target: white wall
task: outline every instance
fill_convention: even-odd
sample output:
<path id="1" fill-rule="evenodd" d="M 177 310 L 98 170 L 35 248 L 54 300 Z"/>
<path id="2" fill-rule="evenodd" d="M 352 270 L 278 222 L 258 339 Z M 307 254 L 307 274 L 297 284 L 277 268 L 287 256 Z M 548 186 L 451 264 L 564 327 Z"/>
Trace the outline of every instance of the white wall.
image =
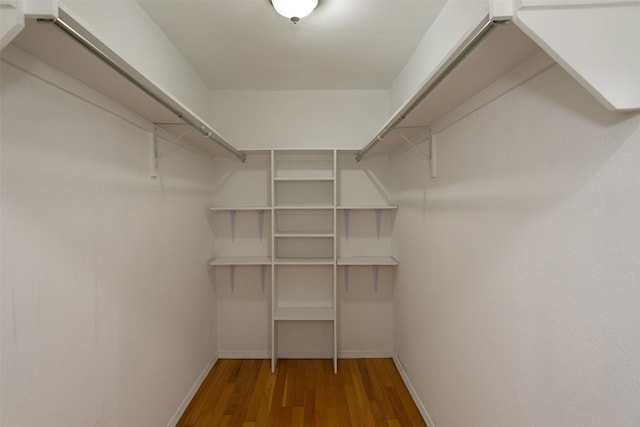
<path id="1" fill-rule="evenodd" d="M 361 149 L 376 133 L 389 116 L 387 90 L 338 90 L 334 91 L 211 91 L 211 125 L 240 149 L 305 148 L 316 148 Z"/>
<path id="2" fill-rule="evenodd" d="M 215 293 L 206 265 L 212 251 L 212 233 L 205 213 L 212 197 L 212 164 L 172 146 L 161 144 L 160 177 L 154 181 L 148 177 L 148 134 L 99 109 L 2 62 L 1 87 L 1 262 L 1 369 L 2 373 L 0 419 L 1 426 L 86 426 L 90 425 L 153 426 L 167 425 L 189 391 L 216 352 Z"/>
<path id="3" fill-rule="evenodd" d="M 393 161 L 400 207 L 395 227 L 400 266 L 395 290 L 394 323 L 395 351 L 435 427 L 586 426 L 630 427 L 640 425 L 640 221 L 640 116 L 611 114 L 557 66 L 507 94 L 438 135 L 438 179 L 429 180 L 427 163 L 404 153 Z"/>

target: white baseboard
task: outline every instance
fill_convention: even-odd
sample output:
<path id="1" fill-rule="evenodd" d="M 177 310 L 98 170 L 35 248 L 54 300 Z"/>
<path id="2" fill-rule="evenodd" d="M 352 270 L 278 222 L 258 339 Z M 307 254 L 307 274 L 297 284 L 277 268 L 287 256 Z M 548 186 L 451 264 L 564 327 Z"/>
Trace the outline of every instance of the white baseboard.
<path id="1" fill-rule="evenodd" d="M 278 359 L 333 359 L 333 352 L 301 352 L 295 351 L 289 352 L 286 351 L 278 353 Z"/>
<path id="2" fill-rule="evenodd" d="M 412 398 L 423 418 L 428 427 L 435 427 L 435 425 L 431 419 L 425 407 L 416 392 L 408 377 L 406 372 L 397 355 L 394 353 L 392 357 L 395 365 L 402 379 L 410 393 Z"/>
<path id="3" fill-rule="evenodd" d="M 389 351 L 343 351 L 338 354 L 339 358 L 347 359 L 366 358 L 393 358 L 393 353 Z"/>
<path id="4" fill-rule="evenodd" d="M 270 359 L 271 357 L 269 353 L 265 351 L 218 351 L 218 359 Z M 338 358 L 350 359 L 359 358 L 393 358 L 393 353 L 385 350 L 357 351 L 343 351 L 338 354 Z M 322 359 L 331 359 L 333 355 L 327 352 L 281 352 L 277 357 L 284 359 L 296 359 L 294 358 L 305 359 L 315 358 Z"/>
<path id="5" fill-rule="evenodd" d="M 168 424 L 168 427 L 175 427 L 186 410 L 191 401 L 213 367 L 218 359 L 217 353 L 208 363 L 203 370 L 199 376 L 183 401 Z"/>
<path id="6" fill-rule="evenodd" d="M 265 351 L 219 351 L 218 354 L 219 359 L 270 359 L 269 353 Z"/>

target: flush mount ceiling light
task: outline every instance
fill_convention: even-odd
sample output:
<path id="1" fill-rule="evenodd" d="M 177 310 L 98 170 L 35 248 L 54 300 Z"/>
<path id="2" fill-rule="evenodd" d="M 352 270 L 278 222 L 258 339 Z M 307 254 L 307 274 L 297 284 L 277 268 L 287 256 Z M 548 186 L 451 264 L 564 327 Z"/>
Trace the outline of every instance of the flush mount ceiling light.
<path id="1" fill-rule="evenodd" d="M 318 0 L 271 0 L 272 5 L 279 14 L 291 20 L 295 25 L 300 19 L 309 15 L 318 5 Z"/>

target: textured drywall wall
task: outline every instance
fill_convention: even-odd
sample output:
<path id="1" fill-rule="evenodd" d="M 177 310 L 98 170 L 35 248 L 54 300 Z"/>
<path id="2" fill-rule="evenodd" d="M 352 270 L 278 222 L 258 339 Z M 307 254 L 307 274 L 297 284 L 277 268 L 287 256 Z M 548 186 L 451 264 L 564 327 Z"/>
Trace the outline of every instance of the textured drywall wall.
<path id="1" fill-rule="evenodd" d="M 405 152 L 393 160 L 399 208 L 394 237 L 400 261 L 395 289 L 394 322 L 395 351 L 435 427 L 590 426 L 632 427 L 640 424 L 640 214 L 640 116 L 609 113 L 557 65 L 437 135 L 438 177 L 430 181 L 427 162 Z"/>
<path id="2" fill-rule="evenodd" d="M 1 366 L 2 373 L 0 419 L 1 426 L 166 426 L 215 352 L 215 293 L 206 265 L 212 250 L 212 236 L 205 211 L 212 198 L 212 164 L 163 142 L 158 179 L 150 180 L 148 134 L 115 117 L 2 62 L 1 79 L 1 259 Z"/>

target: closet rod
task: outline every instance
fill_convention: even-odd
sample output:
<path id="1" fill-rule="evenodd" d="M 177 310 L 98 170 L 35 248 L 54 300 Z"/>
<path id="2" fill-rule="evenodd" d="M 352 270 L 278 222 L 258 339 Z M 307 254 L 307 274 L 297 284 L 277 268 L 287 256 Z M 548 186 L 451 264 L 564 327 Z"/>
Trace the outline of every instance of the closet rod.
<path id="1" fill-rule="evenodd" d="M 438 68 L 433 76 L 423 84 L 415 95 L 408 101 L 404 105 L 394 116 L 390 118 L 374 138 L 362 149 L 356 154 L 355 158 L 358 162 L 374 147 L 381 141 L 405 119 L 437 86 L 450 72 L 454 70 L 459 63 L 463 61 L 468 54 L 498 25 L 510 23 L 510 20 L 494 20 L 487 16 L 442 65 Z"/>
<path id="2" fill-rule="evenodd" d="M 126 70 L 121 65 L 75 29 L 60 18 L 53 18 L 51 19 L 37 19 L 38 22 L 52 23 L 88 50 L 123 77 L 157 102 L 173 113 L 184 122 L 195 129 L 204 136 L 211 140 L 244 162 L 246 161 L 246 154 L 239 151 L 231 145 L 220 135 L 214 130 L 202 123 L 196 118 L 190 114 L 182 111 L 172 103 L 157 95 L 149 85 L 142 82 Z"/>

